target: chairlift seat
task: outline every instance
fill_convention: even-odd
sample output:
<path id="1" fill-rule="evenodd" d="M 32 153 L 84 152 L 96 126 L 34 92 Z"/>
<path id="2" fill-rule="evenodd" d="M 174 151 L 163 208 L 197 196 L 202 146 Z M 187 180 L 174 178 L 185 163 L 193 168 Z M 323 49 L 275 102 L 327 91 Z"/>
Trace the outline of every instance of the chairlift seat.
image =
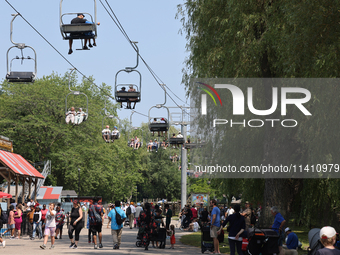
<path id="1" fill-rule="evenodd" d="M 94 32 L 95 32 L 95 24 L 85 23 L 77 23 L 75 24 L 64 24 L 60 27 L 62 27 L 62 31 L 65 35 L 64 38 L 65 40 L 74 39 L 84 39 L 95 38 L 95 34 L 91 33 Z M 85 33 L 90 33 L 92 34 L 85 35 Z"/>
<path id="2" fill-rule="evenodd" d="M 9 82 L 34 82 L 35 78 L 35 73 L 33 72 L 11 72 L 6 75 L 6 80 Z"/>
<path id="3" fill-rule="evenodd" d="M 154 131 L 158 132 L 159 131 L 168 131 L 169 127 L 169 123 L 149 123 L 149 130 L 153 132 Z"/>
<path id="4" fill-rule="evenodd" d="M 128 102 L 130 98 L 133 99 L 138 99 L 133 101 L 134 102 L 140 102 L 140 92 L 121 92 L 117 91 L 116 93 L 115 91 L 115 97 L 117 102 Z"/>
<path id="5" fill-rule="evenodd" d="M 185 143 L 185 149 L 198 148 L 200 148 L 204 146 L 205 144 L 205 142 L 201 142 L 203 143 Z"/>
<path id="6" fill-rule="evenodd" d="M 177 144 L 175 145 L 180 144 L 184 144 L 185 142 L 184 138 L 182 137 L 183 138 L 177 137 L 173 137 L 175 138 L 170 138 L 169 141 L 170 144 Z"/>

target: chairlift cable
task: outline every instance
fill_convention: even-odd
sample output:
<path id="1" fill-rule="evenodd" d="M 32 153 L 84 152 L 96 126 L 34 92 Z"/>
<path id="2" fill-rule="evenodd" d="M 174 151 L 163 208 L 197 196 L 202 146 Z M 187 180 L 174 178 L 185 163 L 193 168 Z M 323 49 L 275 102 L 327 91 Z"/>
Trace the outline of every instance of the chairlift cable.
<path id="1" fill-rule="evenodd" d="M 7 1 L 9 0 L 5 0 L 8 4 L 18 15 L 22 17 L 22 18 L 31 28 L 53 48 L 67 63 L 71 66 L 80 74 L 85 78 L 91 83 L 94 85 L 106 95 L 110 97 L 110 98 L 114 100 L 114 98 L 110 95 L 108 94 L 100 87 L 91 80 L 78 69 L 59 51 L 38 31 L 29 21 L 25 19 L 19 11 L 12 5 Z"/>

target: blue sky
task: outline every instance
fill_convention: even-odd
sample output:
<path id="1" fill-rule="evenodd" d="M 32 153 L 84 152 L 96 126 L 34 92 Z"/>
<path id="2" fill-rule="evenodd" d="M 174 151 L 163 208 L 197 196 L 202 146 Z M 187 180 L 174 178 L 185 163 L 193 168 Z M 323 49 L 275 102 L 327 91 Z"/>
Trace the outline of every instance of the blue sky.
<path id="1" fill-rule="evenodd" d="M 184 35 L 180 35 L 181 23 L 175 17 L 177 10 L 177 5 L 184 1 L 170 0 L 143 0 L 117 1 L 107 0 L 132 41 L 138 41 L 140 53 L 147 63 L 162 80 L 177 96 L 186 102 L 184 86 L 181 84 L 183 63 L 188 54 L 185 49 L 186 40 Z M 80 48 L 80 40 L 75 40 L 73 46 L 74 51 L 72 55 L 68 55 L 68 41 L 63 40 L 59 28 L 59 0 L 8 0 L 12 5 L 59 51 L 74 65 L 83 73 L 88 76 L 93 76 L 96 84 L 106 83 L 113 86 L 116 72 L 128 66 L 135 66 L 136 54 L 130 45 L 106 12 L 99 0 L 97 0 L 97 21 L 101 23 L 98 29 L 97 46 L 88 51 L 77 51 L 76 48 Z M 36 33 L 21 17 L 17 17 L 14 22 L 13 38 L 14 42 L 21 42 L 33 47 L 37 53 L 38 73 L 38 79 L 53 72 L 64 74 L 71 66 Z M 142 75 L 142 102 L 136 105 L 136 111 L 148 115 L 149 108 L 157 104 L 164 102 L 164 93 L 141 61 L 137 69 Z M 10 41 L 10 22 L 12 18 L 11 14 L 15 12 L 5 1 L 1 1 L 0 6 L 2 11 L 1 20 L 3 27 L 3 34 L 1 42 L 1 55 L 0 68 L 5 78 L 6 72 L 6 51 L 13 45 Z M 94 13 L 93 1 L 89 0 L 76 1 L 72 0 L 63 0 L 63 12 L 83 12 Z M 138 126 L 143 122 L 147 122 L 147 118 L 134 113 L 133 118 L 133 126 Z M 125 83 L 135 82 L 135 77 L 122 75 L 120 82 Z M 118 112 L 120 118 L 130 118 L 131 111 L 125 109 Z M 167 107 L 176 105 L 167 97 Z M 185 104 L 171 94 L 179 105 Z M 164 115 L 156 110 L 150 115 Z M 179 112 L 175 108 L 170 111 Z"/>

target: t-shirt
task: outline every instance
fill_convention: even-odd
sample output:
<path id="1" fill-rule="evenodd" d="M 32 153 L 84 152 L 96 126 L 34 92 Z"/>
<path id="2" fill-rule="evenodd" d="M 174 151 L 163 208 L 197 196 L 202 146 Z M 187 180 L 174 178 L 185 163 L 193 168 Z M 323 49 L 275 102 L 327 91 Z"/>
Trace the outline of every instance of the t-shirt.
<path id="1" fill-rule="evenodd" d="M 194 222 L 193 225 L 193 232 L 197 232 L 199 228 L 199 226 L 198 222 Z"/>
<path id="2" fill-rule="evenodd" d="M 51 228 L 56 227 L 55 217 L 56 215 L 56 211 L 54 210 L 52 210 L 52 212 L 54 215 L 52 216 L 49 210 L 46 215 L 46 222 L 45 227 L 49 227 Z"/>
<path id="3" fill-rule="evenodd" d="M 296 249 L 298 246 L 298 239 L 297 235 L 293 232 L 291 232 L 287 237 L 287 242 L 286 242 L 288 250 L 289 249 Z"/>
<path id="4" fill-rule="evenodd" d="M 340 250 L 336 249 L 322 248 L 323 249 L 319 249 L 316 253 L 315 255 L 340 255 Z"/>
<path id="5" fill-rule="evenodd" d="M 41 210 L 42 216 L 42 220 L 45 220 L 46 219 L 46 215 L 48 211 L 48 209 L 43 209 Z"/>
<path id="6" fill-rule="evenodd" d="M 105 129 L 103 129 L 102 132 L 104 134 L 110 134 L 111 132 L 111 130 L 107 128 Z"/>
<path id="7" fill-rule="evenodd" d="M 111 210 L 108 215 L 109 218 L 111 218 L 111 229 L 115 230 L 119 230 L 119 229 L 123 228 L 123 223 L 120 225 L 117 224 L 116 219 L 116 210 L 118 215 L 119 214 L 120 215 L 122 219 L 124 219 L 126 218 L 126 214 L 125 213 L 120 207 L 116 207 L 116 208 Z"/>
<path id="8" fill-rule="evenodd" d="M 246 215 L 244 215 L 245 219 L 245 224 L 249 226 L 250 224 L 251 226 L 251 209 L 249 208 L 246 209 L 242 212 Z"/>
<path id="9" fill-rule="evenodd" d="M 8 222 L 10 225 L 15 224 L 14 217 L 14 211 L 13 210 L 9 212 Z"/>
<path id="10" fill-rule="evenodd" d="M 278 233 L 279 235 L 279 230 L 281 223 L 285 220 L 282 215 L 278 212 L 275 216 L 274 222 L 272 226 L 272 229 Z"/>
<path id="11" fill-rule="evenodd" d="M 220 209 L 216 206 L 215 206 L 212 211 L 211 216 L 211 222 L 212 224 L 213 216 L 213 215 L 217 215 L 216 216 L 214 223 L 211 225 L 218 227 L 220 227 Z"/>

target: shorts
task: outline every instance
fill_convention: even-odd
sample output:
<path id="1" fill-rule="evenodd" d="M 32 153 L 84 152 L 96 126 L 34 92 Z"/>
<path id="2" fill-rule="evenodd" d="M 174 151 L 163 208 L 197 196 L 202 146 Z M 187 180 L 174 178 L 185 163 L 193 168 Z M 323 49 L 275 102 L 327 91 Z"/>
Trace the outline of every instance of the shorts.
<path id="1" fill-rule="evenodd" d="M 48 235 L 55 236 L 55 233 L 56 227 L 45 227 L 44 235 L 50 236 Z"/>
<path id="2" fill-rule="evenodd" d="M 102 224 L 98 224 L 100 225 L 90 225 L 90 231 L 91 231 L 93 235 L 96 235 L 97 232 L 100 233 L 102 232 Z"/>
<path id="3" fill-rule="evenodd" d="M 56 229 L 62 229 L 64 224 L 63 222 L 62 224 L 58 224 L 56 225 Z"/>
<path id="4" fill-rule="evenodd" d="M 9 229 L 15 229 L 15 224 L 12 224 L 7 226 L 9 226 Z"/>
<path id="5" fill-rule="evenodd" d="M 215 226 L 212 226 L 211 230 L 210 228 L 210 237 L 213 238 L 217 238 L 218 237 L 217 232 L 219 228 L 220 227 Z"/>

